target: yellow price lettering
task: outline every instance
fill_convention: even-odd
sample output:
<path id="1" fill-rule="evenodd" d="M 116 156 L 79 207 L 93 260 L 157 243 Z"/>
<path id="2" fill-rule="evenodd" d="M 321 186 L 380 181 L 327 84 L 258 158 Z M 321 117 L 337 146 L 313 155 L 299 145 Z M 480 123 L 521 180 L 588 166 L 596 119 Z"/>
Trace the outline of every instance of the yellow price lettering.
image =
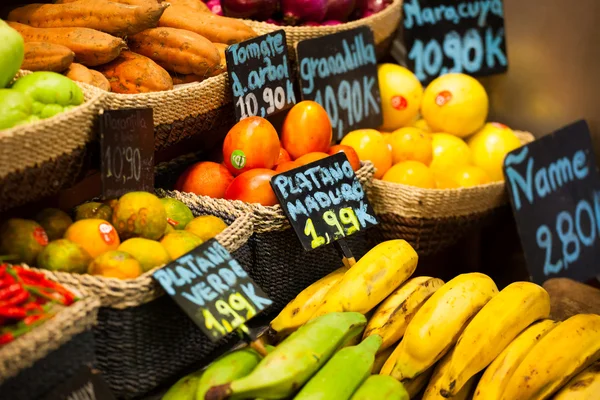
<path id="1" fill-rule="evenodd" d="M 256 311 L 254 307 L 250 304 L 244 296 L 239 293 L 229 295 L 229 303 L 234 310 L 239 311 L 246 311 L 246 320 L 250 319 L 256 315 Z"/>
<path id="2" fill-rule="evenodd" d="M 224 326 L 226 322 L 229 327 L 228 331 L 230 332 L 233 330 L 232 327 L 235 328 L 244 323 L 245 321 L 228 303 L 223 300 L 218 300 L 215 304 L 216 310 L 223 316 L 228 316 L 232 318 L 231 322 L 225 320 L 221 320 Z"/>
<path id="3" fill-rule="evenodd" d="M 221 335 L 225 335 L 228 331 L 222 326 L 208 309 L 202 309 L 202 313 L 204 318 L 204 322 L 207 329 L 213 331 L 211 330 L 216 329 Z"/>
<path id="4" fill-rule="evenodd" d="M 340 219 L 343 224 L 347 225 L 351 224 L 352 226 L 347 229 L 346 235 L 349 235 L 359 230 L 360 230 L 360 224 L 356 215 L 354 211 L 351 207 L 347 207 L 340 210 L 339 215 L 340 213 Z"/>
<path id="5" fill-rule="evenodd" d="M 326 242 L 325 238 L 317 235 L 313 222 L 311 218 L 308 218 L 305 225 L 304 234 L 312 237 L 311 246 L 313 249 L 318 247 L 324 245 Z"/>

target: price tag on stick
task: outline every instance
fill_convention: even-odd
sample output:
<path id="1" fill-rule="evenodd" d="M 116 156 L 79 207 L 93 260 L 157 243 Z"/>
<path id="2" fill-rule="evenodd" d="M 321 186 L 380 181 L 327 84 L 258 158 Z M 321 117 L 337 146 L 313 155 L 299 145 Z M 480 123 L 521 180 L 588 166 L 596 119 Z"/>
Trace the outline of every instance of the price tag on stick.
<path id="1" fill-rule="evenodd" d="M 234 101 L 237 121 L 253 116 L 266 117 L 287 109 L 296 103 L 293 82 L 290 77 L 290 72 L 287 47 L 286 35 L 284 30 L 280 30 L 237 44 L 230 45 L 225 51 L 230 84 Z"/>
<path id="2" fill-rule="evenodd" d="M 277 175 L 271 179 L 271 185 L 289 221 L 300 240 L 305 250 L 309 251 L 324 245 L 332 243 L 363 230 L 378 223 L 373 210 L 360 183 L 357 178 L 345 154 L 339 153 L 334 155 Z M 338 248 L 346 262 L 352 263 L 352 256 L 347 246 L 342 241 Z"/>
<path id="3" fill-rule="evenodd" d="M 242 267 L 223 246 L 215 240 L 211 239 L 169 264 L 154 273 L 153 277 L 214 343 L 231 332 L 239 328 L 243 331 L 245 336 L 252 336 L 250 331 L 244 323 L 273 303 L 248 275 Z"/>
<path id="4" fill-rule="evenodd" d="M 143 109 L 105 110 L 99 115 L 101 150 L 101 169 L 102 195 L 104 199 L 117 198 L 129 192 L 136 191 L 154 192 L 154 140 L 153 113 L 151 108 Z"/>
<path id="5" fill-rule="evenodd" d="M 405 0 L 403 4 L 403 39 L 405 52 L 397 52 L 398 48 L 391 52 L 399 63 L 407 65 L 425 85 L 438 76 L 451 72 L 460 72 L 475 76 L 483 76 L 505 72 L 508 66 L 504 25 L 503 0 Z"/>
<path id="6" fill-rule="evenodd" d="M 313 39 L 301 41 L 296 45 L 302 100 L 314 100 L 325 108 L 332 122 L 334 140 L 339 140 L 347 133 L 356 129 L 378 127 L 383 122 L 373 32 L 366 26 Z"/>
<path id="7" fill-rule="evenodd" d="M 600 257 L 600 177 L 596 166 L 589 129 L 585 121 L 579 121 L 508 154 L 504 162 L 504 172 L 509 196 L 529 270 L 535 282 L 540 284 L 549 278 L 567 277 L 584 282 L 600 273 L 598 261 Z"/>

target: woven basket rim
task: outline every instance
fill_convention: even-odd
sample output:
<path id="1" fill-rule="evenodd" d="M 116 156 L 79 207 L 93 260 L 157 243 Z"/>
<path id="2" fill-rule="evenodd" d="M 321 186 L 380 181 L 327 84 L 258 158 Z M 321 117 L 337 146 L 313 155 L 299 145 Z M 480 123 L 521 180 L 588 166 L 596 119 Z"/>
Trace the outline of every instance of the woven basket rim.
<path id="1" fill-rule="evenodd" d="M 144 93 L 128 94 L 124 93 L 106 92 L 109 99 L 120 99 L 124 100 L 143 99 L 161 99 L 167 94 L 171 95 L 174 94 L 181 94 L 191 90 L 202 89 L 216 83 L 221 81 L 227 77 L 227 72 L 220 73 L 222 74 L 207 78 L 199 82 L 190 82 L 190 83 L 174 85 L 172 89 L 163 91 L 159 91 Z"/>
<path id="2" fill-rule="evenodd" d="M 239 216 L 248 213 L 253 216 L 254 233 L 262 233 L 289 229 L 291 226 L 280 204 L 272 206 L 265 206 L 258 203 L 248 203 L 238 200 L 217 199 L 212 197 L 174 190 L 157 189 L 157 194 L 161 197 L 171 197 L 180 200 L 187 204 L 200 203 L 203 207 L 212 211 L 221 212 L 234 216 Z M 366 190 L 370 184 L 375 170 L 372 161 L 361 162 L 361 168 L 355 173 L 358 179 Z"/>
<path id="3" fill-rule="evenodd" d="M 420 188 L 403 184 L 383 181 L 379 179 L 373 179 L 370 188 L 371 198 L 376 214 L 393 214 L 405 217 L 410 217 L 426 219 L 432 219 L 465 216 L 484 213 L 505 204 L 507 200 L 504 181 L 499 181 L 467 188 L 443 189 L 434 189 Z M 514 131 L 523 146 L 533 141 L 534 137 L 531 133 L 523 131 Z"/>
<path id="4" fill-rule="evenodd" d="M 0 130 L 0 140 L 9 137 L 28 134 L 34 130 L 44 129 L 46 127 L 50 127 L 63 120 L 69 119 L 74 115 L 88 110 L 100 104 L 108 92 L 102 90 L 81 82 L 74 82 L 84 91 L 85 101 L 81 104 L 74 108 L 61 113 L 49 118 L 39 120 L 29 124 L 18 125 L 8 129 Z M 19 76 L 24 76 L 33 72 L 31 71 L 21 70 Z"/>
<path id="5" fill-rule="evenodd" d="M 368 26 L 377 22 L 381 19 L 385 18 L 396 12 L 401 12 L 401 7 L 403 3 L 403 0 L 394 0 L 391 4 L 383 10 L 378 13 L 368 16 L 368 17 L 336 25 L 326 26 L 282 26 L 260 21 L 250 20 L 243 20 L 251 26 L 259 26 L 274 31 L 283 29 L 287 32 L 294 33 L 303 33 L 318 32 L 324 35 L 337 33 L 343 30 L 349 30 L 357 27 L 366 25 Z"/>
<path id="6" fill-rule="evenodd" d="M 52 351 L 56 350 L 77 335 L 92 328 L 97 322 L 97 314 L 100 304 L 99 300 L 95 297 L 91 297 L 84 293 L 84 297 L 59 312 L 51 319 L 24 335 L 7 344 L 0 347 L 0 384 L 17 375 L 21 371 L 32 366 L 36 362 L 45 357 Z"/>
<path id="7" fill-rule="evenodd" d="M 100 298 L 101 306 L 121 309 L 139 306 L 149 302 L 163 295 L 164 291 L 152 276 L 154 272 L 163 267 L 161 266 L 148 271 L 134 279 L 126 279 L 110 278 L 85 274 L 76 274 L 65 272 L 36 269 L 36 271 L 44 273 L 48 278 L 73 287 L 79 288 Z M 225 230 L 214 238 L 231 253 L 235 251 L 248 241 L 253 231 L 252 218 L 250 214 L 243 214 L 235 219 Z"/>

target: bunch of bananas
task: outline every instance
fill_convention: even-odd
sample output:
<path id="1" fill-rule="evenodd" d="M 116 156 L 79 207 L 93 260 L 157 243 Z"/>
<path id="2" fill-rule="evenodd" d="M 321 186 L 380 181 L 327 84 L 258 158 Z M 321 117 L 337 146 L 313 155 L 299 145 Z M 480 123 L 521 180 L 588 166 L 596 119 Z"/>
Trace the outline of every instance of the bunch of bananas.
<path id="1" fill-rule="evenodd" d="M 492 279 L 481 273 L 463 274 L 447 282 L 431 277 L 410 278 L 417 266 L 418 256 L 412 247 L 404 240 L 391 240 L 376 246 L 353 266 L 335 271 L 304 290 L 272 321 L 271 328 L 281 342 L 263 358 L 252 349 L 242 349 L 222 357 L 204 371 L 187 376 L 175 385 L 163 400 L 273 399 L 326 400 L 407 400 L 421 393 L 424 400 L 439 399 L 513 400 L 546 399 L 553 395 L 559 400 L 600 399 L 600 316 L 580 314 L 560 323 L 549 320 L 550 302 L 548 293 L 538 285 L 527 282 L 516 282 L 499 291 Z"/>

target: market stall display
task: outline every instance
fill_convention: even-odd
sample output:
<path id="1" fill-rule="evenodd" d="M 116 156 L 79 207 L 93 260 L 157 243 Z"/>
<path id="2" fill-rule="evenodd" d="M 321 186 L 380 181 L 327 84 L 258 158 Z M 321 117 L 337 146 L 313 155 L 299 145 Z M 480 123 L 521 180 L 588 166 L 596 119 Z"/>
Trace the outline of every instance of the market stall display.
<path id="1" fill-rule="evenodd" d="M 568 126 L 561 145 L 554 133 L 528 147 L 534 136 L 490 119 L 497 97 L 473 76 L 506 70 L 495 66 L 506 53 L 501 2 L 478 2 L 468 10 L 476 29 L 451 19 L 460 6 L 419 7 L 419 0 L 404 4 L 406 18 L 422 18 L 413 70 L 389 62 L 388 51 L 401 45 L 402 0 L 60 0 L 45 4 L 22 4 L 6 10 L 0 23 L 0 316 L 0 394 L 14 399 L 80 398 L 81 378 L 88 381 L 91 398 L 95 382 L 117 399 L 164 400 L 283 399 L 363 400 L 458 399 L 474 400 L 595 399 L 599 391 L 600 325 L 597 289 L 569 280 L 545 280 L 560 275 L 582 280 L 599 273 L 585 261 L 593 258 L 600 227 L 597 194 L 585 178 L 594 167 L 590 129 L 583 121 Z M 463 260 L 429 265 L 459 249 L 449 247 L 490 221 L 517 185 L 533 207 L 533 194 L 550 201 L 550 186 L 565 205 L 524 211 L 515 218 L 523 239 L 523 222 L 535 227 L 527 245 L 546 256 L 545 265 L 522 265 L 532 277 L 456 265 Z M 522 172 L 549 158 L 550 141 L 557 150 L 546 170 Z M 427 36 L 427 26 L 448 28 L 457 31 Z M 465 249 L 475 260 L 486 247 Z"/>

